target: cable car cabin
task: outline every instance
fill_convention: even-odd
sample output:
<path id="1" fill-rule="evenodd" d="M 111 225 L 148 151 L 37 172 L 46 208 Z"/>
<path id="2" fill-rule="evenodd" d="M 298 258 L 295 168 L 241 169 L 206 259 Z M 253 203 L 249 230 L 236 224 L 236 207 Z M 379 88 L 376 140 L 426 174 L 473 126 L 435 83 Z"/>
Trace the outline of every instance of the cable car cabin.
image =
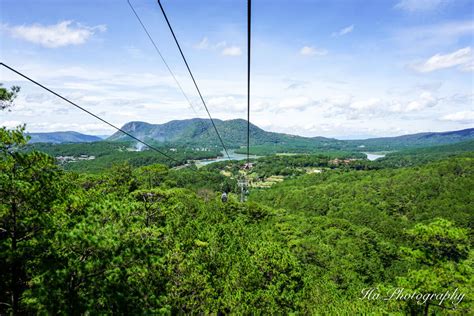
<path id="1" fill-rule="evenodd" d="M 247 163 L 245 163 L 242 168 L 242 170 L 249 170 L 253 167 L 253 163 L 249 162 Z"/>
<path id="2" fill-rule="evenodd" d="M 221 196 L 221 200 L 223 203 L 227 202 L 228 198 L 227 193 L 225 192 L 223 192 Z"/>

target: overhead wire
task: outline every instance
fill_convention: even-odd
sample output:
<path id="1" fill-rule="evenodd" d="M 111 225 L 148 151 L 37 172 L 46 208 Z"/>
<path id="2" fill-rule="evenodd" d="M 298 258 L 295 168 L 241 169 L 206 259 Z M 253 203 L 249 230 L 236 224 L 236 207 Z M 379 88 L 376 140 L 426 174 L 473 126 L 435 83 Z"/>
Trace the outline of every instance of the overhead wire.
<path id="1" fill-rule="evenodd" d="M 181 85 L 171 68 L 167 62 L 164 57 L 150 33 L 133 5 L 130 0 L 127 0 L 127 2 L 134 15 L 143 29 L 152 45 L 164 64 L 170 74 L 178 87 L 180 91 L 197 117 L 199 117 L 199 115 L 188 96 Z M 210 132 L 209 129 L 206 129 L 208 136 Z"/>
<path id="2" fill-rule="evenodd" d="M 187 95 L 168 64 L 158 47 L 151 35 L 138 14 L 135 9 L 130 0 L 127 0 L 128 4 L 133 12 L 138 21 L 152 44 L 154 46 L 155 50 L 161 59 L 174 80 L 180 91 L 196 115 L 198 115 L 191 101 Z"/>
<path id="3" fill-rule="evenodd" d="M 220 134 L 214 121 L 212 117 L 205 101 L 199 88 L 192 72 L 186 59 L 179 43 L 172 27 L 167 16 L 163 7 L 160 0 L 157 0 L 160 7 L 162 13 L 170 30 L 176 44 L 178 48 L 182 58 L 190 75 L 195 87 L 204 106 L 216 133 L 223 148 L 229 160 L 231 160 L 227 149 Z"/>
<path id="4" fill-rule="evenodd" d="M 0 62 L 0 66 L 2 66 L 22 77 L 43 89 L 47 91 L 70 104 L 79 109 L 90 115 L 120 132 L 128 136 L 138 142 L 146 146 L 152 150 L 162 155 L 170 160 L 179 164 L 183 163 L 177 160 L 164 152 L 155 147 L 140 139 L 102 118 L 79 105 L 65 97 L 54 91 L 48 88 L 42 84 L 36 81 L 19 71 L 9 66 L 2 62 Z M 194 171 L 198 170 L 192 169 Z"/>
<path id="5" fill-rule="evenodd" d="M 251 0 L 248 0 L 247 11 L 247 68 L 247 164 L 249 164 L 250 156 L 250 93 L 251 71 Z"/>

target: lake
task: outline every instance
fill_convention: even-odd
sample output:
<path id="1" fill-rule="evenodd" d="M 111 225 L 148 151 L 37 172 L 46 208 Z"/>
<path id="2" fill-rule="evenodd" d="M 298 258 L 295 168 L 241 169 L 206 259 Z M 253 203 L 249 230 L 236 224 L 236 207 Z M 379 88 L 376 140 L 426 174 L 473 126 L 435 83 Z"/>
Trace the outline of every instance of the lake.
<path id="1" fill-rule="evenodd" d="M 216 158 L 206 159 L 199 160 L 195 163 L 198 168 L 216 162 L 229 160 L 225 154 L 225 151 L 222 151 L 222 152 L 224 156 Z M 228 150 L 228 153 L 231 160 L 243 160 L 247 158 L 247 154 L 241 154 L 237 153 L 236 154 L 234 150 Z M 251 159 L 259 158 L 261 156 L 251 155 L 250 156 Z"/>

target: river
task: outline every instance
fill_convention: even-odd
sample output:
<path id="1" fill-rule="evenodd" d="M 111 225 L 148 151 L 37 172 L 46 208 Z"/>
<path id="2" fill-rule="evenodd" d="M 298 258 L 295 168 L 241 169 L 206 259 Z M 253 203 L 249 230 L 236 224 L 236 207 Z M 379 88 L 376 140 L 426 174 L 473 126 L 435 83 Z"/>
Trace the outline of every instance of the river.
<path id="1" fill-rule="evenodd" d="M 226 156 L 224 151 L 222 151 L 223 156 L 216 158 L 206 159 L 202 159 L 195 162 L 195 163 L 198 168 L 215 162 L 230 160 Z M 241 154 L 237 153 L 236 154 L 234 150 L 228 150 L 228 153 L 231 160 L 243 160 L 247 158 L 247 154 Z M 250 156 L 251 159 L 259 158 L 261 156 L 251 155 Z"/>
<path id="2" fill-rule="evenodd" d="M 373 153 L 365 152 L 363 153 L 367 155 L 367 159 L 371 161 L 373 161 L 377 159 L 382 158 L 386 156 L 385 154 L 377 153 Z"/>
<path id="3" fill-rule="evenodd" d="M 226 156 L 224 151 L 222 151 L 223 156 L 217 158 L 203 159 L 195 161 L 195 164 L 198 168 L 212 163 L 229 160 Z M 243 154 L 235 153 L 235 151 L 230 149 L 228 152 L 231 160 L 243 160 L 247 158 L 246 154 Z M 381 153 L 375 153 L 365 152 L 363 153 L 367 155 L 367 160 L 373 161 L 377 159 L 385 157 L 385 154 Z M 250 155 L 250 159 L 255 159 L 260 157 L 262 156 Z"/>

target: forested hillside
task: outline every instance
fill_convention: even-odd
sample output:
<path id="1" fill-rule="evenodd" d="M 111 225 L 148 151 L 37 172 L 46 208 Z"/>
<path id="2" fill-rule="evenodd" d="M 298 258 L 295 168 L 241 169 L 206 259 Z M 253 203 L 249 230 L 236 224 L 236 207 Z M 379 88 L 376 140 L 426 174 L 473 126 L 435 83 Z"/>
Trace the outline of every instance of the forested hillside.
<path id="1" fill-rule="evenodd" d="M 177 120 L 168 122 L 164 124 L 151 124 L 144 122 L 130 122 L 124 125 L 122 129 L 141 139 L 161 143 L 211 147 L 216 146 L 220 146 L 220 142 L 213 128 L 211 121 L 207 119 L 195 119 L 186 120 Z M 319 147 L 340 148 L 344 142 L 333 139 L 321 138 L 317 140 L 315 139 L 278 133 L 267 132 L 251 123 L 250 130 L 252 145 L 264 145 L 277 146 L 281 148 L 291 149 L 300 147 L 309 150 L 313 150 Z M 241 119 L 230 120 L 224 121 L 216 119 L 214 122 L 225 144 L 231 148 L 238 148 L 246 143 L 246 137 L 244 131 L 247 131 L 247 122 Z M 110 141 L 122 140 L 128 140 L 127 136 L 117 132 L 107 139 Z"/>
<path id="2" fill-rule="evenodd" d="M 385 157 L 378 160 L 377 164 L 394 167 L 409 166 L 421 165 L 429 162 L 456 156 L 473 157 L 474 149 L 474 139 L 469 141 L 466 141 L 450 144 L 412 149 L 407 149 L 388 153 Z"/>
<path id="3" fill-rule="evenodd" d="M 392 137 L 373 138 L 364 140 L 354 140 L 352 143 L 359 146 L 366 146 L 375 150 L 389 150 L 409 148 L 423 147 L 439 145 L 459 142 L 471 140 L 474 138 L 474 128 L 465 129 L 457 131 L 441 132 L 422 133 Z"/>
<path id="4" fill-rule="evenodd" d="M 173 167 L 184 165 L 190 160 L 197 159 L 215 158 L 222 155 L 221 151 L 217 149 L 209 149 L 202 151 L 198 148 L 179 147 L 159 146 L 162 152 L 171 156 L 175 160 L 171 160 L 166 157 L 146 148 L 137 148 L 136 144 L 129 142 L 116 142 L 102 141 L 98 142 L 73 144 L 60 144 L 40 143 L 28 144 L 23 150 L 28 151 L 38 150 L 57 158 L 63 165 L 64 169 L 85 172 L 99 173 L 115 164 L 126 162 L 135 167 L 148 165 L 156 163 L 161 163 Z"/>
<path id="5" fill-rule="evenodd" d="M 459 316 L 474 314 L 474 0 L 283 0 L 279 1 L 105 0 L 0 0 L 0 316 L 58 315 L 85 316 L 205 315 L 284 316 L 357 316 Z"/>
<path id="6" fill-rule="evenodd" d="M 348 160 L 343 156 L 306 155 L 268 157 L 255 161 L 250 173 L 257 182 L 279 174 L 284 180 L 266 189 L 252 188 L 248 203 L 237 202 L 237 179 L 242 173 L 242 163 L 226 162 L 210 165 L 197 171 L 188 168 L 172 169 L 159 164 L 137 167 L 127 164 L 119 164 L 98 173 L 77 173 L 65 170 L 50 156 L 35 150 L 19 150 L 27 144 L 21 130 L 0 130 L 0 239 L 1 268 L 0 313 L 61 314 L 168 314 L 189 313 L 212 314 L 363 314 L 404 313 L 472 314 L 473 260 L 472 241 L 474 169 L 474 157 L 464 155 L 436 158 L 414 167 L 395 168 L 376 162 Z M 388 300 L 362 299 L 364 291 L 373 288 L 388 297 L 397 288 L 419 293 L 439 293 L 456 288 L 466 295 L 460 300 L 431 301 L 394 299 Z M 230 192 L 229 202 L 223 204 L 219 198 L 223 189 Z"/>
<path id="7" fill-rule="evenodd" d="M 303 153 L 335 150 L 348 151 L 386 151 L 440 145 L 470 140 L 474 139 L 474 129 L 470 129 L 440 133 L 424 133 L 394 137 L 376 138 L 361 140 L 340 140 L 332 138 L 318 137 L 306 137 L 265 131 L 251 123 L 250 130 L 251 154 L 261 155 L 288 152 L 296 152 Z M 182 145 L 212 147 L 220 146 L 220 142 L 209 119 L 196 119 L 176 120 L 161 124 L 152 124 L 144 122 L 130 122 L 121 127 L 125 131 L 143 140 L 170 145 Z M 215 124 L 226 146 L 237 149 L 246 144 L 247 121 L 238 119 L 224 121 L 216 119 Z M 107 139 L 113 141 L 128 141 L 129 137 L 119 132 L 117 132 Z"/>

